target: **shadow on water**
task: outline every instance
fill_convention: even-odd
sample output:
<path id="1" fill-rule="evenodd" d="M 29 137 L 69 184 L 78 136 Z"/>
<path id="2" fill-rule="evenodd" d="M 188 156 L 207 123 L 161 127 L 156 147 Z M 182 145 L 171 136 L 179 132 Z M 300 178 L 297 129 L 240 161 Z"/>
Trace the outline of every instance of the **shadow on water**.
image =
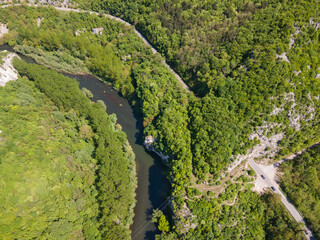
<path id="1" fill-rule="evenodd" d="M 169 183 L 165 175 L 165 168 L 162 164 L 160 158 L 154 153 L 146 151 L 143 145 L 143 130 L 141 122 L 134 112 L 127 99 L 120 96 L 118 92 L 112 89 L 109 85 L 102 83 L 99 79 L 92 75 L 79 75 L 65 74 L 66 76 L 74 78 L 79 82 L 80 88 L 84 87 L 91 91 L 94 96 L 94 100 L 103 100 L 107 107 L 108 114 L 116 113 L 117 118 L 117 122 L 122 126 L 122 130 L 127 134 L 128 141 L 132 147 L 136 157 L 136 168 L 138 180 L 138 186 L 136 192 L 136 198 L 137 202 L 134 211 L 135 217 L 134 215 L 133 223 L 130 228 L 132 231 L 132 239 L 137 240 L 150 240 L 155 238 L 155 234 L 159 233 L 154 225 L 151 221 L 151 216 L 153 209 L 161 207 L 166 203 L 166 199 L 169 189 Z M 18 54 L 22 59 L 29 63 L 36 63 L 32 58 Z M 7 50 L 7 51 L 14 52 L 13 48 L 8 46 L 0 46 L 0 51 Z"/>
<path id="2" fill-rule="evenodd" d="M 153 209 L 157 208 L 166 201 L 166 197 L 169 189 L 169 183 L 165 175 L 166 167 L 161 163 L 161 159 L 154 153 L 146 151 L 143 145 L 143 133 L 142 122 L 134 113 L 133 109 L 129 104 L 128 100 L 120 96 L 119 93 L 106 84 L 102 82 L 92 75 L 80 76 L 69 75 L 70 77 L 74 77 L 80 82 L 80 88 L 84 87 L 91 91 L 94 96 L 94 100 L 103 100 L 107 106 L 107 110 L 108 114 L 116 113 L 117 117 L 117 122 L 121 125 L 124 132 L 126 132 L 130 145 L 131 145 L 136 156 L 136 167 L 138 179 L 138 187 L 136 191 L 137 204 L 134 210 L 134 221 L 131 227 L 132 233 L 132 239 L 136 240 L 151 239 L 155 239 L 155 234 L 159 233 L 151 221 L 151 216 Z"/>

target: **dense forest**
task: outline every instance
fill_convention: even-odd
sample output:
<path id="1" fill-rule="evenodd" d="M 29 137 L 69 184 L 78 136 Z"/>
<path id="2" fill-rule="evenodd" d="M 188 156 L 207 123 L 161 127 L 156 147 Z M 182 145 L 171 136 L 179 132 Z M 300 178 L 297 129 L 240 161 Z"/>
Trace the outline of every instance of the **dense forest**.
<path id="1" fill-rule="evenodd" d="M 1 132 L 0 145 L 1 161 L 0 165 L 1 187 L 1 197 L 0 204 L 1 212 L 0 239 L 31 239 L 35 238 L 42 239 L 64 239 L 99 238 L 98 223 L 99 205 L 96 199 L 98 192 L 94 184 L 96 180 L 95 172 L 97 168 L 97 161 L 91 156 L 94 150 L 93 133 L 85 135 L 79 129 L 90 128 L 86 119 L 79 117 L 72 111 L 65 112 L 60 110 L 26 78 L 21 78 L 14 82 L 10 82 L 4 87 L 0 88 L 0 111 L 1 119 L 0 124 Z"/>
<path id="2" fill-rule="evenodd" d="M 318 240 L 320 237 L 320 198 L 319 200 L 320 192 L 320 145 L 317 145 L 291 160 L 282 164 L 281 167 L 283 174 L 281 177 L 281 186 L 284 191 L 292 201 L 292 202 L 299 210 L 306 219 L 311 229 L 314 233 L 315 236 Z"/>
<path id="3" fill-rule="evenodd" d="M 282 205 L 278 196 L 269 193 L 260 196 L 249 190 L 253 186 L 248 185 L 245 190 L 238 193 L 236 204 L 225 203 L 222 198 L 215 199 L 211 199 L 205 196 L 201 199 L 194 198 L 187 201 L 187 204 L 193 214 L 197 215 L 197 220 L 193 222 L 198 226 L 186 233 L 185 239 L 190 239 L 274 239 L 304 239 L 304 235 L 299 224 L 292 220 Z M 162 238 L 169 239 L 181 238 L 181 235 L 174 238 Z"/>
<path id="4" fill-rule="evenodd" d="M 318 125 L 315 117 L 312 129 L 306 127 L 307 135 L 291 131 L 292 127 L 286 119 L 287 113 L 271 116 L 274 106 L 283 105 L 285 109 L 289 109 L 293 102 L 286 102 L 282 99 L 290 92 L 294 92 L 296 104 L 309 106 L 313 97 L 319 95 L 319 82 L 315 78 L 319 70 L 319 31 L 315 24 L 319 21 L 319 1 L 240 1 L 156 1 L 92 1 L 90 7 L 95 10 L 104 10 L 127 20 L 135 25 L 159 51 L 191 87 L 198 96 L 206 96 L 201 103 L 196 102 L 196 107 L 190 111 L 191 118 L 190 129 L 192 136 L 192 152 L 196 154 L 193 160 L 194 169 L 205 174 L 208 165 L 211 173 L 218 171 L 226 165 L 229 161 L 231 154 L 244 153 L 251 144 L 247 142 L 247 134 L 252 130 L 250 125 L 257 126 L 264 125 L 266 121 L 285 123 L 288 138 L 281 143 L 287 151 L 294 152 L 304 145 L 308 145 L 320 136 L 313 135 L 318 131 L 313 127 Z M 205 120 L 215 118 L 217 105 L 221 106 L 223 111 L 229 116 L 225 124 L 217 123 L 216 127 L 212 129 L 212 122 Z M 289 61 L 283 61 L 276 55 L 287 54 Z M 207 112 L 207 116 L 199 117 L 199 111 Z M 290 44 L 289 37 L 293 37 L 294 43 Z M 202 134 L 198 134 L 200 124 L 202 128 Z M 227 132 L 222 138 L 217 136 Z M 80 6 L 87 4 L 79 1 Z M 298 35 L 290 36 L 298 31 Z M 277 98 L 274 102 L 270 98 Z M 300 113 L 304 109 L 297 109 Z M 312 18 L 313 24 L 309 23 Z"/>
<path id="5" fill-rule="evenodd" d="M 1 176 L 2 180 L 1 195 L 2 220 L 0 234 L 1 238 L 44 239 L 112 239 L 116 236 L 126 239 L 130 239 L 130 232 L 129 227 L 132 222 L 136 183 L 134 155 L 124 133 L 116 128 L 114 123 L 100 104 L 91 102 L 81 91 L 76 80 L 68 78 L 56 72 L 34 64 L 27 64 L 21 60 L 14 59 L 14 63 L 20 74 L 26 76 L 8 84 L 0 89 L 1 107 L 1 157 Z"/>
<path id="6" fill-rule="evenodd" d="M 188 111 L 188 127 L 191 137 L 192 166 L 193 172 L 199 179 L 205 179 L 208 173 L 212 174 L 214 180 L 219 178 L 219 174 L 230 162 L 230 157 L 242 154 L 258 142 L 250 141 L 248 137 L 257 127 L 268 128 L 268 135 L 283 133 L 287 136 L 279 141 L 280 155 L 284 155 L 310 145 L 319 140 L 319 97 L 320 92 L 318 76 L 319 72 L 319 1 L 257 1 L 174 1 L 112 1 L 114 0 L 84 2 L 78 1 L 80 7 L 107 12 L 123 18 L 135 25 L 183 78 L 200 99 L 191 99 Z M 180 157 L 174 166 L 180 166 L 181 161 L 187 166 L 187 161 Z M 280 108 L 279 112 L 273 110 Z"/>
<path id="7" fill-rule="evenodd" d="M 172 239 L 184 237 L 191 239 L 234 238 L 245 236 L 249 238 L 292 239 L 302 238 L 300 229 L 287 214 L 276 196 L 266 195 L 258 196 L 250 191 L 249 187 L 241 191 L 239 185 L 226 186 L 226 193 L 215 197 L 200 194 L 194 198 L 190 195 L 190 178 L 195 177 L 199 182 L 206 181 L 218 186 L 232 160 L 260 142 L 257 138 L 250 139 L 251 134 L 261 129 L 267 138 L 279 134 L 283 137 L 278 142 L 279 157 L 319 142 L 320 119 L 319 42 L 319 5 L 318 1 L 210 1 L 82 1 L 78 0 L 79 7 L 110 13 L 122 17 L 135 25 L 149 40 L 183 78 L 194 92 L 189 94 L 179 85 L 173 75 L 162 64 L 162 56 L 153 54 L 134 33 L 132 29 L 103 17 L 87 14 L 63 13 L 50 8 L 45 9 L 21 7 L 0 9 L 0 21 L 6 23 L 10 31 L 1 42 L 14 46 L 17 51 L 32 56 L 40 63 L 60 71 L 90 72 L 109 82 L 130 100 L 137 112 L 142 116 L 145 136 L 151 135 L 156 139 L 154 147 L 170 157 L 170 170 L 169 177 L 172 183 L 172 196 L 173 215 L 185 208 L 193 211 L 189 218 L 173 217 L 174 221 L 170 221 L 170 232 L 158 237 L 162 239 Z M 239 191 L 239 195 L 235 204 L 231 206 L 222 203 L 227 197 Z M 92 33 L 92 28 L 104 27 L 101 35 Z M 192 226 L 189 232 L 184 232 L 186 224 Z M 43 19 L 37 27 L 38 18 Z"/>

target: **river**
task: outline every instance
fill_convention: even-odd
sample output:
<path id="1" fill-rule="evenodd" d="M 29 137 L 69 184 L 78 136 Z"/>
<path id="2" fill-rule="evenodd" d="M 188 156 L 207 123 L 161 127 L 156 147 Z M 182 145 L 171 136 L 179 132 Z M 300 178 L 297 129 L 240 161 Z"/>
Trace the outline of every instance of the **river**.
<path id="1" fill-rule="evenodd" d="M 108 114 L 115 113 L 118 119 L 118 123 L 122 126 L 122 130 L 126 133 L 130 144 L 131 145 L 136 156 L 136 167 L 138 179 L 138 187 L 136 193 L 137 204 L 134 210 L 135 214 L 133 225 L 131 226 L 132 234 L 132 239 L 136 240 L 145 239 L 153 239 L 156 232 L 156 229 L 154 225 L 150 220 L 152 209 L 160 207 L 166 202 L 166 194 L 168 191 L 169 185 L 164 173 L 165 169 L 161 162 L 161 159 L 154 153 L 146 151 L 143 145 L 143 137 L 142 133 L 143 129 L 141 123 L 135 115 L 131 106 L 129 105 L 128 100 L 122 97 L 108 85 L 100 81 L 95 77 L 91 75 L 85 76 L 76 76 L 81 88 L 84 87 L 90 90 L 94 96 L 94 100 L 102 99 L 107 106 L 107 110 Z"/>
<path id="2" fill-rule="evenodd" d="M 143 145 L 143 131 L 142 122 L 140 118 L 136 116 L 127 99 L 120 96 L 118 92 L 114 90 L 108 85 L 100 81 L 99 79 L 92 75 L 82 75 L 64 74 L 67 76 L 77 79 L 80 84 L 80 88 L 84 87 L 90 90 L 94 96 L 94 100 L 103 100 L 107 107 L 107 113 L 110 114 L 115 113 L 117 117 L 117 122 L 122 126 L 122 130 L 127 134 L 128 141 L 132 147 L 136 157 L 136 168 L 138 180 L 138 186 L 136 192 L 136 198 L 137 202 L 134 211 L 135 214 L 131 228 L 133 240 L 154 239 L 156 234 L 159 233 L 154 225 L 150 220 L 152 209 L 163 207 L 163 205 L 167 203 L 166 198 L 169 188 L 169 183 L 165 175 L 166 168 L 162 165 L 161 160 L 156 154 L 146 151 Z M 32 58 L 18 54 L 22 59 L 29 63 L 36 63 Z M 5 50 L 13 52 L 15 51 L 9 46 L 0 46 L 0 51 Z"/>

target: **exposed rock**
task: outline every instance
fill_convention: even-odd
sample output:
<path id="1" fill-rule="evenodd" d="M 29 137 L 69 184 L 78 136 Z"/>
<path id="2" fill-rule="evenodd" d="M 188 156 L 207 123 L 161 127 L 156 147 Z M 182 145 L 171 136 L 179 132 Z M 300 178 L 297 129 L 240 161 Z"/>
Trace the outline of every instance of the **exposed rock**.
<path id="1" fill-rule="evenodd" d="M 277 59 L 282 59 L 282 60 L 287 62 L 290 63 L 290 62 L 286 54 L 287 54 L 285 51 L 284 53 L 280 54 L 282 55 L 276 54 Z"/>
<path id="2" fill-rule="evenodd" d="M 254 148 L 249 149 L 245 155 L 240 155 L 240 154 L 233 158 L 235 159 L 231 166 L 228 168 L 228 172 L 230 172 L 236 167 L 243 161 L 245 160 L 254 159 L 266 156 L 267 155 L 270 157 L 274 157 L 279 150 L 278 147 L 278 141 L 279 141 L 283 138 L 284 134 L 282 133 L 276 134 L 269 137 L 266 136 L 267 131 L 270 131 L 272 128 L 281 126 L 280 124 L 274 123 L 266 123 L 264 124 L 266 125 L 257 127 L 257 128 L 256 132 L 252 133 L 249 137 L 250 140 L 257 139 L 261 142 L 253 147 Z"/>
<path id="3" fill-rule="evenodd" d="M 92 28 L 93 35 L 94 34 L 95 34 L 98 35 L 96 34 L 102 35 L 102 33 L 104 29 L 105 28 L 101 27 L 99 28 Z"/>
<path id="4" fill-rule="evenodd" d="M 122 59 L 122 61 L 126 61 L 126 60 L 131 58 L 131 57 L 130 53 L 129 55 L 125 55 Z"/>
<path id="5" fill-rule="evenodd" d="M 319 22 L 315 22 L 314 23 L 313 18 L 311 18 L 309 24 L 310 22 L 311 27 L 312 25 L 317 31 L 320 27 L 320 23 Z"/>
<path id="6" fill-rule="evenodd" d="M 2 59 L 3 63 L 1 67 L 0 65 L 0 86 L 5 86 L 6 83 L 10 81 L 15 80 L 18 78 L 18 74 L 16 70 L 12 65 L 12 59 L 15 57 L 17 57 L 17 55 L 13 53 L 8 53 L 7 56 Z"/>
<path id="7" fill-rule="evenodd" d="M 163 155 L 160 151 L 156 150 L 154 146 L 153 145 L 156 140 L 152 137 L 154 136 L 147 136 L 145 139 L 144 144 L 145 148 L 149 151 L 155 152 L 162 160 L 163 164 L 167 166 L 169 166 L 169 156 L 167 156 Z"/>
<path id="8" fill-rule="evenodd" d="M 244 65 L 241 65 L 240 67 L 241 71 L 242 69 L 247 70 L 249 69 Z"/>
<path id="9" fill-rule="evenodd" d="M 284 97 L 284 101 L 287 103 L 292 101 L 291 106 L 288 112 L 289 123 L 291 127 L 295 128 L 298 132 L 300 130 L 301 126 L 300 122 L 302 121 L 300 120 L 308 121 L 312 120 L 314 116 L 314 110 L 315 112 L 314 104 L 311 98 L 311 96 L 309 93 L 308 97 L 311 102 L 310 106 L 306 106 L 304 107 L 305 111 L 304 114 L 302 114 L 298 113 L 295 107 L 298 105 L 295 102 L 295 94 L 292 92 L 288 92 Z M 310 117 L 308 119 L 307 117 L 310 113 Z"/>
<path id="10" fill-rule="evenodd" d="M 239 165 L 242 161 L 247 160 L 265 157 L 271 158 L 275 156 L 280 149 L 278 147 L 278 142 L 284 137 L 284 133 L 280 133 L 267 137 L 267 132 L 275 128 L 283 127 L 283 124 L 271 122 L 264 122 L 264 125 L 257 127 L 257 130 L 249 136 L 249 140 L 254 140 L 255 138 L 261 142 L 250 149 L 249 149 L 245 155 L 232 156 L 231 160 L 232 162 L 227 171 L 230 172 Z M 301 128 L 301 122 L 302 120 L 307 122 L 312 120 L 314 118 L 315 114 L 314 100 L 319 100 L 320 96 L 311 96 L 311 93 L 308 94 L 308 98 L 309 102 L 305 105 L 297 107 L 295 100 L 295 95 L 292 91 L 283 95 L 283 103 L 278 107 L 274 106 L 273 110 L 270 114 L 270 116 L 277 115 L 286 109 L 285 106 L 291 104 L 287 112 L 287 116 L 289 120 L 290 127 L 295 128 L 298 132 Z M 276 97 L 270 97 L 271 100 L 276 100 Z"/>
<path id="11" fill-rule="evenodd" d="M 180 232 L 184 234 L 188 232 L 191 229 L 193 229 L 197 227 L 197 226 L 193 221 L 196 217 L 187 206 L 187 205 L 184 201 L 184 203 L 181 209 L 177 211 L 175 211 L 173 219 L 179 224 L 177 227 Z"/>
<path id="12" fill-rule="evenodd" d="M 299 28 L 295 26 L 295 32 L 292 34 L 291 35 L 289 39 L 289 49 L 291 49 L 295 42 L 295 37 L 300 34 L 300 30 Z"/>
<path id="13" fill-rule="evenodd" d="M 38 3 L 39 4 L 45 5 L 60 6 L 67 7 L 71 7 L 74 5 L 70 2 L 72 1 L 66 0 L 61 1 L 49 0 L 41 0 L 37 1 Z M 36 4 L 36 1 L 34 0 L 29 0 L 29 4 L 30 3 Z"/>
<path id="14" fill-rule="evenodd" d="M 4 24 L 0 23 L 0 38 L 5 34 L 9 32 L 8 28 L 7 28 L 6 24 Z"/>
<path id="15" fill-rule="evenodd" d="M 271 116 L 275 115 L 276 116 L 277 115 L 285 109 L 281 107 L 280 108 L 274 107 L 273 111 L 268 115 Z"/>
<path id="16" fill-rule="evenodd" d="M 297 76 L 301 73 L 300 69 L 299 71 L 294 71 L 295 75 Z"/>
<path id="17" fill-rule="evenodd" d="M 81 31 L 80 29 L 76 30 L 76 31 L 74 35 L 77 36 L 81 34 L 82 33 L 84 33 L 85 29 L 84 27 Z"/>
<path id="18" fill-rule="evenodd" d="M 37 18 L 37 27 L 39 28 L 43 19 L 44 19 L 44 17 L 42 18 Z"/>
<path id="19" fill-rule="evenodd" d="M 82 33 L 82 31 L 81 30 L 78 30 L 75 32 L 75 36 L 81 35 L 79 34 Z"/>

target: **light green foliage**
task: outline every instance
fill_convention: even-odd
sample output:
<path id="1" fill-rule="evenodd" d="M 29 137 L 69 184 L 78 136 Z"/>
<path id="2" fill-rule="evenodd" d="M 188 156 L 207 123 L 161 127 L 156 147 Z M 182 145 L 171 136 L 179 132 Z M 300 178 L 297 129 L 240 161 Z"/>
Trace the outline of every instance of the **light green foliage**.
<path id="1" fill-rule="evenodd" d="M 100 105 L 102 109 L 106 111 L 107 109 L 107 107 L 105 103 L 103 103 L 105 102 L 101 100 L 97 100 L 97 104 L 99 104 Z"/>
<path id="2" fill-rule="evenodd" d="M 145 135 L 152 135 L 156 140 L 155 147 L 170 157 L 170 174 L 174 211 L 183 206 L 186 192 L 192 171 L 197 178 L 204 179 L 210 172 L 216 180 L 229 163 L 231 155 L 241 154 L 258 142 L 247 138 L 256 127 L 269 122 L 280 123 L 284 126 L 272 130 L 273 133 L 284 132 L 285 136 L 280 144 L 283 149 L 280 154 L 286 154 L 308 146 L 319 139 L 320 126 L 319 122 L 320 102 L 314 98 L 320 94 L 319 81 L 315 79 L 319 66 L 319 32 L 309 25 L 310 17 L 318 21 L 318 1 L 282 1 L 268 0 L 238 1 L 234 0 L 210 1 L 136 1 L 85 1 L 77 0 L 82 7 L 108 11 L 132 22 L 167 59 L 170 64 L 187 82 L 198 97 L 188 94 L 178 85 L 176 80 L 162 64 L 159 55 L 152 55 L 150 49 L 146 48 L 133 32 L 112 21 L 89 14 L 59 13 L 52 9 L 15 8 L 14 11 L 0 9 L 0 21 L 10 21 L 9 28 L 17 33 L 13 36 L 16 43 L 28 45 L 54 53 L 62 50 L 85 63 L 89 70 L 100 77 L 108 80 L 127 97 L 142 116 Z M 191 239 L 208 239 L 212 238 L 231 239 L 242 237 L 250 239 L 285 239 L 300 238 L 300 233 L 282 209 L 266 204 L 250 191 L 239 196 L 239 203 L 232 207 L 225 205 L 220 208 L 201 199 L 188 204 L 201 224 L 186 236 Z M 301 122 L 301 131 L 297 130 L 289 124 L 288 112 L 293 103 L 283 101 L 288 92 L 294 92 L 297 112 L 303 117 L 308 106 L 315 108 L 312 120 Z M 289 37 L 295 30 L 295 22 L 302 30 L 292 48 L 289 50 Z M 231 185 L 220 197 L 231 200 L 237 188 Z M 120 221 L 114 213 L 115 205 L 111 204 L 111 210 L 103 209 L 116 223 Z M 92 35 L 90 28 L 104 26 L 103 36 Z M 285 110 L 276 116 L 269 116 L 275 106 L 280 107 L 282 103 Z M 275 58 L 286 50 L 291 64 Z M 58 96 L 54 99 L 62 108 L 74 106 L 60 101 L 63 96 Z M 35 26 L 37 17 L 46 14 L 39 30 Z M 213 213 L 207 213 L 203 206 L 214 207 Z M 85 28 L 79 36 L 74 36 L 75 31 Z M 277 201 L 266 197 L 272 204 L 279 206 Z M 176 233 L 166 235 L 168 239 L 179 233 L 179 228 Z M 110 236 L 115 236 L 116 231 L 110 231 Z M 297 76 L 293 71 L 303 71 Z M 113 223 L 101 221 L 107 226 Z"/>
<path id="3" fill-rule="evenodd" d="M 169 223 L 166 218 L 165 215 L 163 215 L 159 218 L 158 225 L 158 229 L 162 232 L 168 232 L 170 229 Z"/>
<path id="4" fill-rule="evenodd" d="M 90 73 L 84 62 L 79 59 L 74 57 L 66 51 L 62 51 L 61 52 L 62 48 L 55 52 L 48 52 L 44 51 L 40 48 L 36 48 L 31 46 L 25 45 L 18 45 L 14 47 L 15 51 L 16 51 L 24 55 L 32 57 L 36 62 L 40 64 L 49 68 L 54 69 L 60 72 L 63 72 L 77 74 L 81 74 Z"/>
<path id="5" fill-rule="evenodd" d="M 150 220 L 154 223 L 158 223 L 159 219 L 163 214 L 163 213 L 162 211 L 158 209 L 154 209 L 152 215 L 152 219 Z"/>
<path id="6" fill-rule="evenodd" d="M 14 65 L 21 75 L 25 75 L 29 77 L 41 91 L 45 93 L 61 110 L 70 111 L 87 120 L 90 126 L 85 122 L 80 125 L 81 137 L 87 140 L 92 134 L 92 130 L 95 134 L 94 141 L 94 155 L 97 162 L 97 181 L 91 183 L 96 187 L 95 195 L 99 206 L 99 218 L 98 216 L 100 234 L 103 239 L 115 239 L 116 237 L 122 239 L 130 239 L 130 233 L 129 227 L 132 222 L 133 214 L 133 208 L 135 204 L 135 194 L 136 182 L 134 156 L 130 148 L 124 132 L 116 130 L 112 119 L 116 120 L 116 117 L 109 117 L 104 110 L 97 103 L 93 103 L 85 96 L 84 96 L 79 88 L 79 83 L 74 79 L 69 78 L 57 72 L 35 64 L 27 64 L 21 60 L 15 59 Z M 60 134 L 60 132 L 50 128 L 51 134 Z M 83 152 L 79 151 L 78 155 L 83 157 Z"/>
<path id="7" fill-rule="evenodd" d="M 95 185 L 96 160 L 92 158 L 94 148 L 92 134 L 85 139 L 81 138 L 77 126 L 77 121 L 73 121 L 67 118 L 68 113 L 59 111 L 51 104 L 49 99 L 35 87 L 33 83 L 24 78 L 10 83 L 0 89 L 0 128 L 2 132 L 0 136 L 0 152 L 1 156 L 0 169 L 1 182 L 0 193 L 0 239 L 18 239 L 100 239 L 100 234 L 98 230 L 97 218 L 99 214 L 98 205 L 96 198 L 97 192 Z"/>
<path id="8" fill-rule="evenodd" d="M 281 169 L 284 173 L 281 179 L 281 186 L 293 203 L 300 211 L 307 221 L 316 238 L 320 238 L 320 198 L 319 200 L 320 192 L 320 145 L 318 145 L 313 148 L 308 150 L 301 155 L 285 163 L 281 164 Z"/>
<path id="9" fill-rule="evenodd" d="M 2 65 L 4 63 L 3 58 L 6 57 L 6 56 L 8 53 L 9 52 L 1 51 L 0 52 L 0 65 Z"/>
<path id="10" fill-rule="evenodd" d="M 162 211 L 158 209 L 154 209 L 153 212 L 152 216 L 152 220 L 150 220 L 154 223 L 157 223 L 158 227 L 158 229 L 162 232 L 168 232 L 170 229 L 169 223 Z"/>
<path id="11" fill-rule="evenodd" d="M 90 99 L 94 98 L 93 97 L 93 95 L 91 91 L 86 88 L 82 88 L 81 90 L 84 95 Z"/>
<path id="12" fill-rule="evenodd" d="M 130 61 L 125 65 L 121 60 L 125 54 L 123 51 L 118 52 L 115 48 L 117 44 L 121 43 L 122 39 L 117 40 L 118 37 L 124 30 L 119 23 L 113 22 L 107 18 L 100 18 L 94 15 L 86 14 L 63 13 L 51 8 L 34 8 L 16 7 L 13 11 L 1 10 L 0 20 L 4 22 L 10 20 L 10 27 L 16 31 L 16 35 L 15 42 L 19 45 L 14 48 L 24 54 L 34 57 L 37 62 L 43 65 L 56 70 L 64 72 L 77 73 L 88 73 L 89 70 L 96 75 L 107 80 L 112 82 L 115 88 L 121 91 L 124 96 L 130 96 L 134 91 L 129 74 L 130 67 Z M 92 33 L 92 28 L 100 27 L 104 28 L 102 36 L 97 36 Z M 36 24 L 38 17 L 44 18 L 39 29 Z M 81 32 L 78 36 L 74 36 L 78 30 Z M 121 38 L 132 38 L 132 36 L 125 36 Z M 116 50 L 121 57 L 116 55 Z"/>
<path id="13" fill-rule="evenodd" d="M 191 230 L 186 235 L 185 239 L 237 239 L 241 238 L 248 239 L 304 239 L 303 233 L 298 225 L 285 210 L 277 197 L 269 194 L 260 196 L 250 191 L 239 192 L 237 201 L 231 206 L 221 204 L 222 199 L 212 199 L 208 200 L 205 196 L 201 199 L 187 201 L 188 206 L 197 217 L 193 220 L 197 227 Z"/>

